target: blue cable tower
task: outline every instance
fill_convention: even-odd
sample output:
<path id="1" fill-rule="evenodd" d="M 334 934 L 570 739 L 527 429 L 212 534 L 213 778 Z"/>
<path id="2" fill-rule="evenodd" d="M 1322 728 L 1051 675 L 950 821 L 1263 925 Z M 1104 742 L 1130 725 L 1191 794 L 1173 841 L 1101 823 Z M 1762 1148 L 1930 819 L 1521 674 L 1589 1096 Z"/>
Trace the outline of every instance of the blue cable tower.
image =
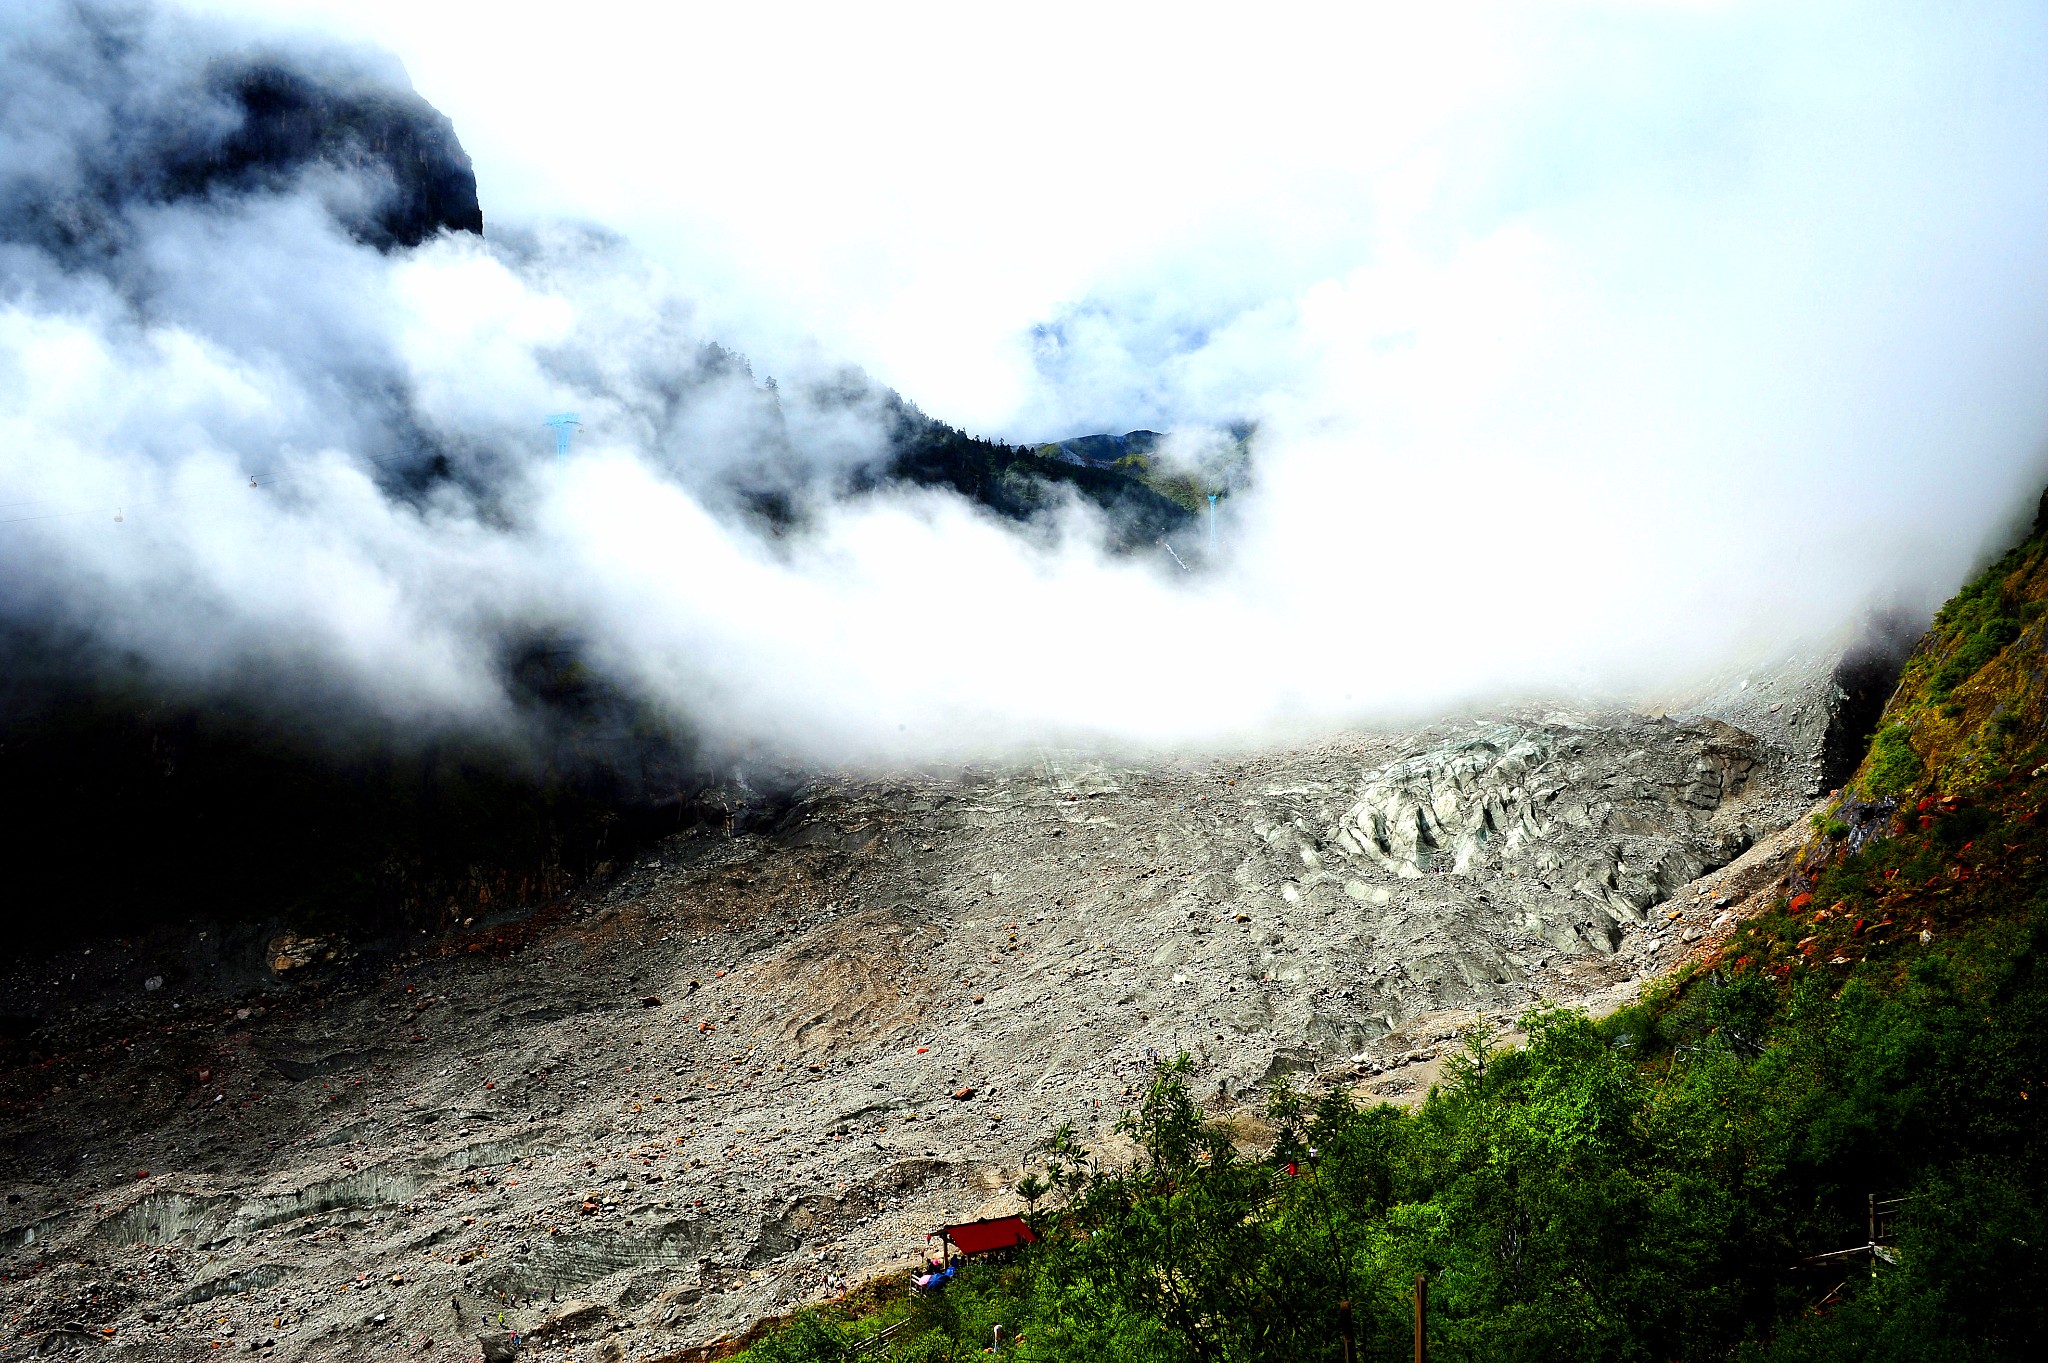
<path id="1" fill-rule="evenodd" d="M 1207 495 L 1209 510 L 1209 548 L 1212 554 L 1216 549 L 1217 542 L 1216 535 L 1216 510 L 1219 494 L 1212 492 Z"/>
<path id="2" fill-rule="evenodd" d="M 571 428 L 580 426 L 580 420 L 575 413 L 560 413 L 546 417 L 543 423 L 554 428 L 556 436 L 556 454 L 558 461 L 565 459 L 570 447 Z"/>

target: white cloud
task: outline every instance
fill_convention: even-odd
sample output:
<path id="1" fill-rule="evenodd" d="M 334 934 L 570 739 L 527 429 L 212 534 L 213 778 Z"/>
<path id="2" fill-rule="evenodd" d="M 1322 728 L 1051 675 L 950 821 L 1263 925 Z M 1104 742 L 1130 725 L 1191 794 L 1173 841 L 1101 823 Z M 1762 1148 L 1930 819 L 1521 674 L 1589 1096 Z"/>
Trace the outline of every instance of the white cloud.
<path id="1" fill-rule="evenodd" d="M 2048 43 L 2033 11 L 1753 5 L 1304 10 L 1274 18 L 1121 8 L 995 12 L 498 6 L 216 4 L 212 9 L 308 14 L 394 47 L 476 156 L 493 243 L 448 241 L 386 259 L 342 239 L 309 192 L 233 211 L 175 208 L 141 216 L 150 310 L 68 278 L 0 312 L 0 384 L 28 440 L 0 454 L 0 499 L 191 496 L 193 516 L 14 530 L 12 563 L 55 608 L 90 614 L 106 637 L 207 676 L 299 649 L 398 713 L 499 715 L 493 644 L 510 625 L 573 629 L 616 675 L 743 750 L 856 761 L 1079 735 L 1171 743 L 1409 710 L 1536 685 L 1659 686 L 1730 655 L 1835 630 L 1870 602 L 1938 600 L 2042 477 L 2048 343 Z M 870 412 L 766 401 L 744 374 L 692 367 L 702 340 L 732 341 L 782 375 L 844 356 L 945 418 L 1022 437 L 1258 419 L 1257 486 L 1228 508 L 1223 564 L 1198 582 L 1103 554 L 1080 512 L 1025 538 L 936 493 L 816 506 L 805 534 L 770 542 L 725 510 L 717 479 L 772 464 L 801 486 L 880 447 Z M 481 503 L 385 496 L 360 470 L 398 437 L 397 408 L 492 487 Z M 216 505 L 195 491 L 258 465 L 292 474 L 275 497 Z M 584 414 L 579 459 L 553 467 L 537 420 L 565 406 Z M 616 224 L 646 253 L 538 224 L 555 213 Z"/>

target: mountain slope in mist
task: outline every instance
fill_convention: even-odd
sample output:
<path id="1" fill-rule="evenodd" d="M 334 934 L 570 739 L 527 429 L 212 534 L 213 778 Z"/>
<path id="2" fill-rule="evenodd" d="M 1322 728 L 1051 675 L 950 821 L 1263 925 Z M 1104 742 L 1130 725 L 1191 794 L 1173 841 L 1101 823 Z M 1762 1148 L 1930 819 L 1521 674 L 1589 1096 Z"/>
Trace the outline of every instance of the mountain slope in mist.
<path id="1" fill-rule="evenodd" d="M 1507 696 L 1676 695 L 1706 670 L 1804 647 L 1889 586 L 1838 555 L 1788 592 L 1785 560 L 1745 553 L 1692 508 L 1759 525 L 1799 500 L 1780 489 L 1637 496 L 1662 462 L 1619 480 L 1532 458 L 1504 480 L 1303 413 L 1260 427 L 1255 487 L 1245 440 L 1131 442 L 1111 461 L 972 439 L 845 367 L 820 361 L 765 379 L 706 332 L 697 303 L 653 261 L 597 227 L 481 219 L 460 144 L 387 59 L 203 22 L 146 4 L 27 0 L 0 13 L 0 175 L 27 207 L 0 250 L 0 393 L 15 424 L 0 453 L 0 613 L 9 771 L 48 773 L 47 755 L 107 724 L 123 770 L 148 771 L 160 738 L 205 771 L 191 744 L 218 741 L 298 762 L 244 788 L 267 814 L 355 801 L 364 762 L 428 781 L 434 752 L 491 769 L 508 827 L 525 826 L 557 786 L 593 800 L 593 817 L 687 808 L 790 769 L 883 766 L 1029 751 L 1034 743 L 1165 748 L 1259 743 L 1362 722 L 1403 723 Z M 124 807 L 90 764 L 62 775 L 80 828 L 97 808 L 215 810 L 196 790 Z M 569 457 L 556 459 L 544 417 L 579 413 Z M 381 885 L 437 884 L 426 848 Z M 8 800 L 49 820 L 39 775 L 26 775 Z M 310 846 L 340 847 L 311 815 L 282 819 Z M 567 838 L 566 866 L 603 860 L 596 834 Z M 398 897 L 470 904 L 474 886 Z M 1234 505 L 1211 519 L 1206 492 L 1221 483 Z M 213 823 L 249 825 L 225 793 Z M 475 866 L 458 839 L 433 854 Z"/>
<path id="2" fill-rule="evenodd" d="M 736 552 L 770 560 L 831 506 L 928 487 L 1029 535 L 1076 504 L 1095 508 L 1107 545 L 1141 547 L 1185 522 L 1186 511 L 1123 471 L 1074 467 L 952 429 L 849 367 L 762 381 L 742 357 L 701 337 L 622 245 L 594 231 L 524 230 L 487 240 L 472 165 L 453 128 L 381 54 L 249 36 L 150 5 L 34 2 L 0 18 L 0 367 L 23 431 L 0 462 L 0 809 L 21 846 L 94 848 L 96 921 L 107 924 L 197 913 L 285 913 L 298 920 L 416 918 L 543 898 L 641 840 L 759 798 L 731 780 L 735 759 L 759 778 L 771 766 L 723 743 L 706 752 L 689 697 L 653 699 L 554 588 L 536 508 L 552 475 L 541 415 L 567 405 L 584 413 L 578 448 L 634 447 L 695 498 Z M 590 315 L 579 327 L 525 343 L 512 387 L 489 381 L 520 310 Z M 45 904 L 77 893 L 64 857 L 26 867 L 18 889 Z M 424 298 L 473 332 L 454 339 L 410 331 Z M 709 599 L 733 584 L 710 568 L 686 587 Z"/>
<path id="3" fill-rule="evenodd" d="M 215 203 L 285 193 L 325 171 L 338 181 L 327 205 L 352 238 L 382 250 L 415 246 L 441 231 L 483 232 L 474 173 L 449 121 L 388 70 L 378 71 L 349 53 L 271 54 L 255 49 L 193 55 L 182 78 L 166 86 L 155 79 L 162 56 L 150 25 L 130 13 L 85 6 L 74 11 L 75 32 L 92 40 L 85 44 L 39 42 L 30 34 L 0 94 L 0 117 L 12 131 L 31 127 L 44 135 L 43 156 L 9 158 L 0 211 L 0 241 L 37 248 L 75 265 L 111 264 L 134 245 L 134 216 L 164 206 L 197 200 Z"/>

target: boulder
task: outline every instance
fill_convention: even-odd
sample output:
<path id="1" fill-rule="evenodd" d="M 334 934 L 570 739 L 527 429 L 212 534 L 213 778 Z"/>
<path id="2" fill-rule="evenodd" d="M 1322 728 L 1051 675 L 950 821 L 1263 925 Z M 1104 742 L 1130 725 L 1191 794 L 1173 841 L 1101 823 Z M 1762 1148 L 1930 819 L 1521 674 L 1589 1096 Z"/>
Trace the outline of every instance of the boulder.
<path id="1" fill-rule="evenodd" d="M 322 936 L 304 936 L 285 932 L 272 939 L 266 951 L 266 958 L 273 974 L 281 976 L 304 969 L 317 963 L 334 961 L 343 948 L 339 939 Z"/>
<path id="2" fill-rule="evenodd" d="M 528 1337 L 537 1340 L 556 1334 L 597 1325 L 607 1313 L 607 1308 L 599 1303 L 578 1299 L 569 1299 L 559 1303 L 528 1333 Z"/>

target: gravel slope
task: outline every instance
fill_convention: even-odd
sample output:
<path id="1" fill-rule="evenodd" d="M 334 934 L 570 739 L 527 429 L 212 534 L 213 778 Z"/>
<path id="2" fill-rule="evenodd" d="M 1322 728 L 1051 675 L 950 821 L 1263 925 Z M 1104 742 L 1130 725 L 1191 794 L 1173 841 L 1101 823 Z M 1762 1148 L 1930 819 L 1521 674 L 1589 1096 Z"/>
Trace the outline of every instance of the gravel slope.
<path id="1" fill-rule="evenodd" d="M 250 1351 L 272 1358 L 479 1357 L 479 1335 L 518 1329 L 524 1357 L 679 1357 L 756 1319 L 914 1258 L 933 1224 L 1003 1210 L 1036 1142 L 1067 1120 L 1115 1155 L 1114 1123 L 1156 1058 L 1187 1050 L 1208 1100 L 1257 1136 L 1264 1089 L 1277 1075 L 1413 1102 L 1437 1073 L 1439 1045 L 1478 1015 L 1504 1022 L 1539 1000 L 1610 1005 L 1719 930 L 1741 895 L 1767 887 L 1812 787 L 1811 754 L 1693 711 L 1664 716 L 1530 712 L 1222 758 L 1123 762 L 1073 752 L 942 776 L 815 780 L 772 831 L 682 836 L 571 905 L 408 943 L 307 942 L 197 928 L 16 963 L 0 983 L 0 1012 L 17 1020 L 0 1059 L 0 1296 L 11 1322 L 0 1358 L 74 1348 L 169 1360 Z M 1825 668 L 1772 687 L 1824 708 Z"/>

